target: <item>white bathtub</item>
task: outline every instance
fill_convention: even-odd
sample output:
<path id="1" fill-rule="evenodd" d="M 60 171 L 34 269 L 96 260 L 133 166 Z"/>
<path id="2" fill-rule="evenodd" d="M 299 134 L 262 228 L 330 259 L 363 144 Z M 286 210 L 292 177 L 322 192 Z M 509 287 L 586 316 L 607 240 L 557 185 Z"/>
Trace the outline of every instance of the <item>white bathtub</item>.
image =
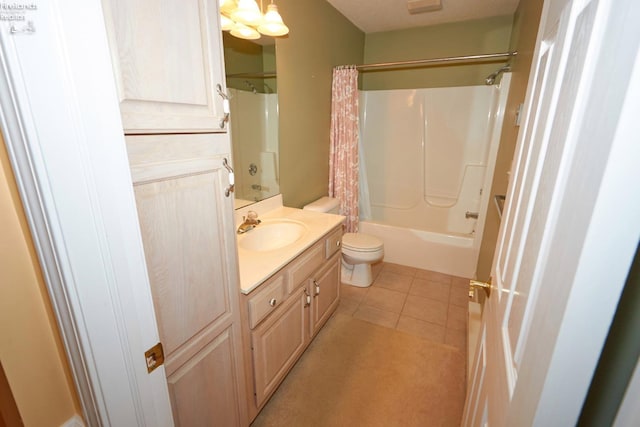
<path id="1" fill-rule="evenodd" d="M 384 242 L 384 261 L 443 273 L 466 278 L 474 277 L 478 255 L 478 249 L 474 247 L 474 235 L 461 235 L 443 234 L 426 231 L 388 225 L 371 221 L 360 221 L 359 231 L 376 236 Z"/>
<path id="2" fill-rule="evenodd" d="M 361 156 L 360 215 L 364 220 L 360 222 L 360 231 L 381 238 L 385 247 L 385 261 L 467 278 L 474 278 L 487 210 L 493 197 L 490 193 L 510 80 L 508 72 L 499 86 L 478 86 L 405 90 L 369 91 L 361 93 Z"/>

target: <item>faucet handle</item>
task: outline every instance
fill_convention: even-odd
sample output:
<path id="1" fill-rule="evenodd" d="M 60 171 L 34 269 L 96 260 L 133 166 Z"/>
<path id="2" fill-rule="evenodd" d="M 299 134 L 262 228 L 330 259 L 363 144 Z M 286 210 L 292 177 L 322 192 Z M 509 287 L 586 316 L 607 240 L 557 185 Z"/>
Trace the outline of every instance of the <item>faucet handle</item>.
<path id="1" fill-rule="evenodd" d="M 248 211 L 247 214 L 247 219 L 251 221 L 252 220 L 256 220 L 258 218 L 258 214 L 254 211 Z"/>

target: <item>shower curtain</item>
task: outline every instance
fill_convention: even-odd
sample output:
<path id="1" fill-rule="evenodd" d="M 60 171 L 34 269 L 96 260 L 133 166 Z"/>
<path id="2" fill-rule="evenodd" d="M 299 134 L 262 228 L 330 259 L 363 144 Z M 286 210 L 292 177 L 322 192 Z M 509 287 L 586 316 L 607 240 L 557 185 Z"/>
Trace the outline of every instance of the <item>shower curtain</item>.
<path id="1" fill-rule="evenodd" d="M 359 117 L 358 104 L 358 91 L 357 87 L 358 71 L 354 66 L 335 67 L 333 71 L 331 116 L 329 186 L 329 196 L 337 198 L 340 202 L 340 213 L 346 217 L 346 232 L 357 232 L 358 226 L 358 124 Z"/>

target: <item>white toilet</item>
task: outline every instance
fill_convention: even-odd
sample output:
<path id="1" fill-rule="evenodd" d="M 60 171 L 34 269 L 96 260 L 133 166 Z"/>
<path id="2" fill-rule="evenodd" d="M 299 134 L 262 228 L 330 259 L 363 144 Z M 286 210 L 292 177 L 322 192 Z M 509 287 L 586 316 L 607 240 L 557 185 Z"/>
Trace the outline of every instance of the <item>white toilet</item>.
<path id="1" fill-rule="evenodd" d="M 363 233 L 344 233 L 342 240 L 342 258 L 341 281 L 346 284 L 361 287 L 366 287 L 370 286 L 373 280 L 371 264 L 383 260 L 384 252 L 383 242 L 374 236 Z M 328 197 L 323 197 L 303 207 L 303 209 L 327 213 L 339 214 L 339 200 Z"/>

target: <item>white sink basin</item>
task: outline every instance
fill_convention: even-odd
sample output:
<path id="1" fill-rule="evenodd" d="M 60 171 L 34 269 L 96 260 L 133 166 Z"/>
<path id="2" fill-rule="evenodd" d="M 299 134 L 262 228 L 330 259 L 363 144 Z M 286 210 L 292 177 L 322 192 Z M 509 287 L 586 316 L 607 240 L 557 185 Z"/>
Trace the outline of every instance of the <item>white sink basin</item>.
<path id="1" fill-rule="evenodd" d="M 239 236 L 238 241 L 239 246 L 243 249 L 253 251 L 269 251 L 278 249 L 289 245 L 295 242 L 302 237 L 307 231 L 307 227 L 301 222 L 285 219 L 278 219 L 276 220 L 264 220 L 253 229 Z"/>

